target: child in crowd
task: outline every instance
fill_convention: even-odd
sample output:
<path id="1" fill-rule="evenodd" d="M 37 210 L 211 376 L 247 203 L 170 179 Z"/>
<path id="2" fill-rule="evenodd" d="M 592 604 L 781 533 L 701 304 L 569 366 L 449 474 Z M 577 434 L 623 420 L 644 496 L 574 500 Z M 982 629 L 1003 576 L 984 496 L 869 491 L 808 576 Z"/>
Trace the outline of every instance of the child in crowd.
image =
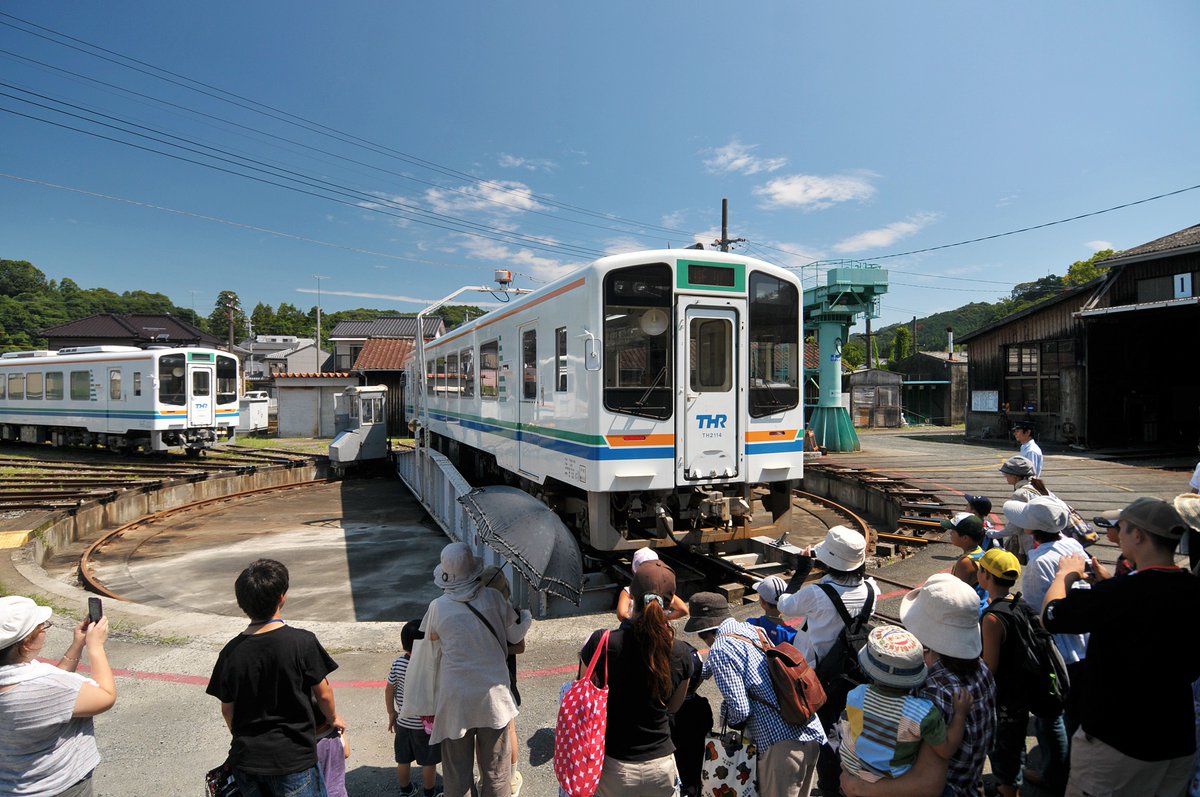
<path id="1" fill-rule="evenodd" d="M 617 616 L 622 623 L 629 621 L 633 615 L 633 604 L 630 587 L 626 585 L 618 595 Z M 635 552 L 631 561 L 631 570 L 633 574 L 637 573 L 643 563 L 660 559 L 657 553 L 653 548 L 645 547 Z M 667 621 L 672 621 L 682 619 L 688 616 L 687 603 L 676 594 L 666 612 Z"/>
<path id="2" fill-rule="evenodd" d="M 986 550 L 999 546 L 1000 542 L 995 536 L 996 529 L 990 518 L 993 506 L 991 499 L 986 496 L 965 494 L 964 498 L 968 505 L 969 510 L 981 520 L 984 528 L 984 542 L 982 547 Z"/>
<path id="3" fill-rule="evenodd" d="M 949 530 L 949 542 L 963 552 L 963 556 L 956 562 L 952 569 L 952 574 L 973 588 L 980 599 L 980 614 L 986 608 L 988 601 L 987 592 L 978 584 L 979 561 L 984 553 L 982 546 L 985 532 L 982 522 L 976 514 L 964 513 L 957 513 L 949 520 L 942 520 L 940 524 L 942 528 Z"/>
<path id="4" fill-rule="evenodd" d="M 981 618 L 982 658 L 994 677 L 996 686 L 997 722 L 993 745 L 989 758 L 999 794 L 1003 797 L 1016 797 L 1020 791 L 1025 755 L 1025 742 L 1030 711 L 1022 683 L 1017 677 L 1020 658 L 1024 656 L 1022 641 L 1012 626 L 1012 604 L 1022 600 L 1010 592 L 1021 575 L 1021 567 L 1015 554 L 1001 549 L 994 549 L 986 552 L 979 562 L 979 582 L 989 594 L 989 606 Z"/>
<path id="5" fill-rule="evenodd" d="M 797 629 L 786 624 L 777 606 L 779 596 L 787 591 L 787 582 L 779 575 L 772 575 L 760 581 L 755 587 L 761 607 L 765 613 L 763 616 L 749 619 L 745 622 L 763 629 L 773 644 L 777 645 L 784 642 L 795 645 Z"/>
<path id="6" fill-rule="evenodd" d="M 922 743 L 928 743 L 940 758 L 949 760 L 961 745 L 967 716 L 973 700 L 966 690 L 959 690 L 954 696 L 952 720 L 948 728 L 942 714 L 930 700 L 916 697 L 910 692 L 925 682 L 927 671 L 922 646 L 912 634 L 897 626 L 885 625 L 873 629 L 859 655 L 859 663 L 872 682 L 855 688 L 850 693 L 838 728 L 841 762 L 848 774 L 872 782 L 905 774 L 915 761 Z"/>
<path id="7" fill-rule="evenodd" d="M 421 719 L 399 717 L 403 701 L 405 678 L 414 641 L 423 638 L 418 619 L 405 624 L 401 632 L 403 654 L 394 661 L 389 672 L 385 693 L 389 732 L 394 733 L 394 750 L 401 797 L 417 797 L 416 785 L 411 782 L 411 765 L 414 760 L 422 768 L 422 784 L 424 797 L 441 797 L 436 794 L 437 764 L 441 763 L 439 744 L 430 745 L 430 734 Z"/>

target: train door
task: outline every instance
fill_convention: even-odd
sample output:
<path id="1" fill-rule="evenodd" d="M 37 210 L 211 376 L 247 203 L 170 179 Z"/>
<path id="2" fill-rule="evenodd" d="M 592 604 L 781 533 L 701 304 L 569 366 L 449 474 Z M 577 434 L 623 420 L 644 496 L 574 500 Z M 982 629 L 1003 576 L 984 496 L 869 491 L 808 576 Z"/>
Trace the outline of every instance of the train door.
<path id="1" fill-rule="evenodd" d="M 188 406 L 188 427 L 205 427 L 214 425 L 215 411 L 214 381 L 215 373 L 214 365 L 208 364 L 197 364 L 189 363 L 188 368 L 189 391 Z"/>
<path id="2" fill-rule="evenodd" d="M 738 403 L 739 387 L 738 370 L 739 306 L 731 301 L 700 305 L 693 299 L 681 307 L 684 324 L 685 356 L 681 363 L 682 409 L 680 413 L 682 424 L 682 456 L 678 459 L 683 471 L 677 474 L 681 482 L 729 478 L 738 476 L 740 439 Z"/>
<path id="3" fill-rule="evenodd" d="M 516 417 L 518 426 L 517 463 L 518 469 L 531 473 L 536 472 L 534 444 L 530 442 L 532 438 L 532 427 L 536 419 L 538 388 L 537 332 L 535 323 L 519 327 L 520 353 L 520 384 L 518 389 Z"/>

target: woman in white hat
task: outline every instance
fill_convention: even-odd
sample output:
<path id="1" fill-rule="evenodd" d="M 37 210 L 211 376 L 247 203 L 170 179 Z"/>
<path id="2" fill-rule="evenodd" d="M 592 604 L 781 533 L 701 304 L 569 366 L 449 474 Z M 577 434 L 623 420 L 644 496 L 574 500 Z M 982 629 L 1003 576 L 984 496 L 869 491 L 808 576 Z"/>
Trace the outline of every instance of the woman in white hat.
<path id="1" fill-rule="evenodd" d="M 35 660 L 45 646 L 52 611 L 22 596 L 0 597 L 0 726 L 5 730 L 0 740 L 0 793 L 84 797 L 92 795 L 91 774 L 100 761 L 95 741 L 92 717 L 110 709 L 116 701 L 116 685 L 104 649 L 108 628 L 107 617 L 94 624 L 86 619 L 74 628 L 72 642 L 57 666 Z M 86 646 L 93 677 L 89 678 L 74 673 Z"/>
<path id="2" fill-rule="evenodd" d="M 527 609 L 518 614 L 497 589 L 485 589 L 480 579 L 484 567 L 464 542 L 445 545 L 433 578 L 444 594 L 431 603 L 420 628 L 428 639 L 441 642 L 441 658 L 435 716 L 430 742 L 441 744 L 444 797 L 467 797 L 472 790 L 474 764 L 479 764 L 481 797 L 508 797 L 511 793 L 511 747 L 508 725 L 519 713 L 510 684 L 507 662 L 509 646 L 521 643 L 531 624 Z"/>
<path id="3" fill-rule="evenodd" d="M 633 619 L 634 613 L 634 604 L 630 586 L 625 586 L 618 595 L 617 614 L 618 620 L 624 623 Z M 643 547 L 635 552 L 631 561 L 631 573 L 636 575 L 641 565 L 647 562 L 659 560 L 659 556 L 653 548 Z M 688 614 L 687 604 L 678 596 L 674 596 L 672 604 L 666 611 L 666 620 L 671 621 L 686 618 Z"/>

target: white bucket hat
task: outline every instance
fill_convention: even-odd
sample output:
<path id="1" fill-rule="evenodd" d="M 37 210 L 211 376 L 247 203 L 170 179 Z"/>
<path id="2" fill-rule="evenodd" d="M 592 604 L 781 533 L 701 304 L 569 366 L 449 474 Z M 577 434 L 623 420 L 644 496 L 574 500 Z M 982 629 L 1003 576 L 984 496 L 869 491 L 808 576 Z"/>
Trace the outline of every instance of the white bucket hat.
<path id="1" fill-rule="evenodd" d="M 884 625 L 871 630 L 867 642 L 859 652 L 858 659 L 865 672 L 875 683 L 900 688 L 909 688 L 921 685 L 927 677 L 927 668 L 924 661 L 922 645 L 912 633 L 895 625 Z"/>
<path id="2" fill-rule="evenodd" d="M 816 559 L 831 568 L 840 571 L 853 571 L 864 564 L 866 542 L 863 535 L 847 527 L 838 525 L 829 529 L 823 542 L 817 545 L 814 551 Z"/>
<path id="3" fill-rule="evenodd" d="M 1006 523 L 1022 529 L 1042 531 L 1048 533 L 1063 532 L 1069 522 L 1069 512 L 1065 504 L 1059 499 L 1047 496 L 1039 496 L 1027 502 L 1012 500 L 1006 501 L 1003 507 Z"/>
<path id="4" fill-rule="evenodd" d="M 25 639 L 39 626 L 48 620 L 53 612 L 50 608 L 37 605 L 33 600 L 22 596 L 0 596 L 0 648 L 6 648 Z"/>
<path id="5" fill-rule="evenodd" d="M 479 578 L 483 570 L 483 563 L 476 559 L 469 547 L 465 543 L 455 542 L 447 545 L 442 549 L 440 557 L 440 564 L 434 568 L 434 583 L 444 590 L 450 590 L 471 583 Z"/>
<path id="6" fill-rule="evenodd" d="M 979 621 L 979 597 L 975 590 L 957 577 L 948 573 L 941 573 L 930 576 L 923 585 L 905 595 L 900 606 L 900 618 L 905 627 L 919 640 L 924 647 L 943 655 L 963 659 L 973 659 L 979 657 L 982 651 Z"/>

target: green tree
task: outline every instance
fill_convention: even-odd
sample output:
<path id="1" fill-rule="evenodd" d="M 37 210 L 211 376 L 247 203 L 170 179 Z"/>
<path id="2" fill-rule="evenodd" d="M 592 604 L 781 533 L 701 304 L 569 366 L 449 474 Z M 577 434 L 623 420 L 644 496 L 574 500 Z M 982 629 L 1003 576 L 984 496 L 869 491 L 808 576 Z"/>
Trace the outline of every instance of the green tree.
<path id="1" fill-rule="evenodd" d="M 857 340 L 851 340 L 844 344 L 842 351 L 842 359 L 851 369 L 856 369 L 862 365 L 866 360 L 866 356 L 865 343 Z"/>
<path id="2" fill-rule="evenodd" d="M 41 271 L 27 261 L 0 260 L 0 295 L 14 297 L 27 293 L 34 294 L 46 291 L 48 287 L 45 276 Z"/>
<path id="3" fill-rule="evenodd" d="M 893 337 L 889 359 L 890 363 L 895 363 L 912 355 L 913 351 L 913 339 L 911 329 L 908 325 L 901 324 L 897 327 Z"/>
<path id="4" fill-rule="evenodd" d="M 1100 265 L 1101 261 L 1105 260 L 1114 256 L 1115 252 L 1111 248 L 1098 251 L 1086 260 L 1075 262 L 1071 264 L 1063 281 L 1066 286 L 1073 287 L 1085 284 L 1097 278 L 1107 271 L 1107 267 Z"/>
<path id="5" fill-rule="evenodd" d="M 236 336 L 240 331 L 245 329 L 245 315 L 242 309 L 240 300 L 236 292 L 226 290 L 219 293 L 213 310 L 208 317 L 208 327 L 211 333 L 223 339 Z"/>

